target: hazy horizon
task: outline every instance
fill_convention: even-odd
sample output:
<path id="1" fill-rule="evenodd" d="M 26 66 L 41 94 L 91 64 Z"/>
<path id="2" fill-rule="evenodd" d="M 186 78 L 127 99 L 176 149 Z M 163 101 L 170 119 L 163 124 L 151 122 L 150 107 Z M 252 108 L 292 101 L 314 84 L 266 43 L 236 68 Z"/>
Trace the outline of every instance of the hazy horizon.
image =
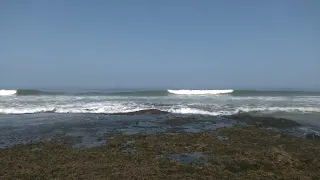
<path id="1" fill-rule="evenodd" d="M 149 1 L 145 0 L 131 1 L 126 0 L 114 1 L 42 1 L 38 0 L 24 1 L 13 1 L 5 0 L 0 2 L 0 89 L 9 88 L 25 88 L 29 89 L 48 88 L 91 88 L 117 89 L 130 88 L 159 89 L 271 89 L 297 89 L 320 90 L 320 1 L 314 0 L 302 1 L 298 0 L 268 1 L 237 0 L 225 1 Z"/>
<path id="2" fill-rule="evenodd" d="M 228 90 L 226 89 L 235 90 L 247 90 L 268 91 L 309 91 L 320 92 L 320 88 L 303 88 L 281 87 L 60 87 L 56 86 L 58 87 L 0 87 L 0 89 L 7 90 L 38 90 L 43 91 L 64 92 L 97 92 L 101 91 L 102 92 L 106 91 L 115 92 L 136 91 L 146 91 L 167 90 L 171 89 L 180 90 L 184 89 L 187 90 Z"/>

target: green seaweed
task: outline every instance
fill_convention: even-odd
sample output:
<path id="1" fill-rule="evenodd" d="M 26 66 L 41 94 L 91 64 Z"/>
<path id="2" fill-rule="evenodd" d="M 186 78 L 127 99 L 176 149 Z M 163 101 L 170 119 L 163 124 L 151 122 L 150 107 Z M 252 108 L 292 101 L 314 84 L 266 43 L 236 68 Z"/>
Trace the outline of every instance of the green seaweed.
<path id="1" fill-rule="evenodd" d="M 141 134 L 129 136 L 118 134 L 108 136 L 108 143 L 104 146 L 86 149 L 73 148 L 54 141 L 41 142 L 33 144 L 19 145 L 9 148 L 0 150 L 0 179 L 45 179 L 169 179 L 215 179 L 219 180 L 236 179 L 242 180 L 253 179 L 317 179 L 320 175 L 320 142 L 303 139 L 281 133 L 250 126 L 251 127 L 235 127 L 221 128 L 213 132 L 188 133 L 171 135 L 167 134 L 159 134 L 147 135 Z M 169 156 L 173 154 L 188 154 L 198 152 L 204 155 L 205 163 L 180 163 L 175 159 L 159 158 L 159 156 Z M 124 148 L 131 148 L 136 150 L 131 153 L 123 152 Z M 228 137 L 228 140 L 220 140 L 216 137 Z M 31 150 L 36 148 L 42 149 L 35 151 Z"/>
<path id="2" fill-rule="evenodd" d="M 262 116 L 254 116 L 247 114 L 243 113 L 242 115 L 241 113 L 239 114 L 229 116 L 225 116 L 228 118 L 233 119 L 239 122 L 244 122 L 250 125 L 253 125 L 259 127 L 271 127 L 283 129 L 291 128 L 300 126 L 300 124 L 292 120 L 287 119 L 283 118 L 268 117 Z"/>

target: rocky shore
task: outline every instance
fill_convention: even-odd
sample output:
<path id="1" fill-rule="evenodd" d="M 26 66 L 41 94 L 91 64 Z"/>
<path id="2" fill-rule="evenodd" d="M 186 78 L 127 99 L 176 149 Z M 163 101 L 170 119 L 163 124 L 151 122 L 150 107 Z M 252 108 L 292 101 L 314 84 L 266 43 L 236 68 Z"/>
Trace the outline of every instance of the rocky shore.
<path id="1" fill-rule="evenodd" d="M 318 134 L 308 134 L 303 138 L 289 135 L 284 130 L 302 126 L 294 121 L 270 117 L 253 116 L 246 114 L 237 114 L 237 115 L 221 117 L 234 121 L 244 123 L 240 126 L 221 127 L 215 130 L 206 130 L 195 133 L 178 133 L 185 125 L 203 122 L 195 116 L 181 117 L 173 117 L 159 122 L 159 126 L 168 126 L 172 127 L 169 132 L 148 134 L 141 133 L 130 135 L 126 135 L 122 133 L 113 133 L 105 134 L 104 139 L 107 143 L 101 146 L 92 148 L 75 148 L 71 145 L 76 141 L 81 141 L 81 138 L 61 137 L 48 141 L 14 146 L 6 149 L 0 149 L 0 179 L 39 179 L 43 180 L 48 179 L 211 179 L 224 180 L 235 179 L 244 180 L 269 179 L 311 180 L 320 178 L 320 143 Z M 167 112 L 152 109 L 128 113 L 124 115 L 167 115 Z M 278 129 L 279 131 L 270 130 L 269 127 Z M 218 123 L 212 120 L 211 124 Z"/>

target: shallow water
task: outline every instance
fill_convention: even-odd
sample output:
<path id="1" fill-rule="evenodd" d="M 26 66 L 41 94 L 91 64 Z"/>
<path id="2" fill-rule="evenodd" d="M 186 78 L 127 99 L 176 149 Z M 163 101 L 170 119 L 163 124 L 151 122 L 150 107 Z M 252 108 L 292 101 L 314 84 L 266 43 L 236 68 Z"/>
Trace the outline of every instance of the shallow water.
<path id="1" fill-rule="evenodd" d="M 54 138 L 66 136 L 73 137 L 78 140 L 73 143 L 75 147 L 90 147 L 99 146 L 105 144 L 105 134 L 114 133 L 134 134 L 141 133 L 151 134 L 154 133 L 194 133 L 202 131 L 211 131 L 223 127 L 227 127 L 235 125 L 245 125 L 245 123 L 240 123 L 229 119 L 216 116 L 190 115 L 178 114 L 146 115 L 115 115 L 93 114 L 68 114 L 46 113 L 41 113 L 37 114 L 11 115 L 2 115 L 0 119 L 0 147 L 2 148 L 9 147 L 16 144 L 35 142 L 42 140 L 48 140 Z M 287 130 L 287 132 L 298 136 L 302 136 L 307 132 L 318 132 L 320 128 L 310 125 Z M 193 122 L 186 122 L 178 125 L 174 125 L 166 123 L 167 119 L 192 118 Z"/>
<path id="2" fill-rule="evenodd" d="M 179 163 L 184 164 L 188 163 L 203 164 L 207 162 L 207 158 L 209 157 L 213 157 L 212 155 L 208 156 L 203 154 L 200 152 L 193 152 L 193 153 L 175 154 L 173 154 L 165 156 L 163 155 L 157 157 L 160 158 L 165 158 L 178 161 Z"/>

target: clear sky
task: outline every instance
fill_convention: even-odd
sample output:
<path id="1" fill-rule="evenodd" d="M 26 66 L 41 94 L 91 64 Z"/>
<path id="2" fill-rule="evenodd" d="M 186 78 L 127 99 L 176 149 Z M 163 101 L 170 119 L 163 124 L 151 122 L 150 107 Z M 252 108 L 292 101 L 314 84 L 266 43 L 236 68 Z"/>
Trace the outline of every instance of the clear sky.
<path id="1" fill-rule="evenodd" d="M 0 87 L 22 88 L 27 87 L 54 87 L 115 88 L 124 87 L 153 88 L 157 87 L 180 88 L 295 88 L 320 88 L 320 0 L 314 0 L 205 0 L 44 0 L 0 0 Z"/>

